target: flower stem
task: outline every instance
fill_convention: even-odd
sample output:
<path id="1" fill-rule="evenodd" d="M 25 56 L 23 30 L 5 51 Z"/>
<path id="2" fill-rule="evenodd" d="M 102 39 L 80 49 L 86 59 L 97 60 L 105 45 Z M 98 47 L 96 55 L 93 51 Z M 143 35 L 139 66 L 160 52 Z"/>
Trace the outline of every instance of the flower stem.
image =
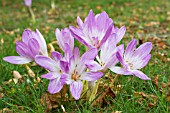
<path id="1" fill-rule="evenodd" d="M 51 8 L 54 9 L 55 9 L 55 4 L 54 0 L 51 0 Z"/>
<path id="2" fill-rule="evenodd" d="M 33 22 L 35 23 L 36 21 L 35 16 L 31 7 L 29 7 L 29 10 L 32 17 Z"/>
<path id="3" fill-rule="evenodd" d="M 29 75 L 31 76 L 29 77 L 34 77 L 35 75 L 35 74 L 30 68 L 27 64 L 25 66 Z"/>
<path id="4" fill-rule="evenodd" d="M 99 79 L 98 81 L 93 81 L 92 85 L 89 87 L 89 91 L 87 93 L 87 98 L 89 98 L 89 102 L 91 102 L 95 99 L 99 85 L 100 81 L 99 83 Z"/>

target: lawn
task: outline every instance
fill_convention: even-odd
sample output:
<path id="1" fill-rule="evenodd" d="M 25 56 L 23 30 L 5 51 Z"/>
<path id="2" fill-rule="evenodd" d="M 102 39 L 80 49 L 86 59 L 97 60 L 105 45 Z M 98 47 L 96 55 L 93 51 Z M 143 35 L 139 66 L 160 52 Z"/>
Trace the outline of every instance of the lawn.
<path id="1" fill-rule="evenodd" d="M 118 113 L 122 111 L 122 113 L 166 113 L 170 112 L 170 6 L 170 1 L 166 0 L 112 0 L 89 0 L 85 1 L 81 0 L 55 0 L 56 9 L 51 9 L 51 3 L 47 0 L 33 0 L 32 7 L 36 17 L 36 23 L 32 22 L 31 17 L 27 8 L 24 4 L 23 0 L 0 0 L 0 113 L 3 112 L 31 112 L 36 113 L 47 112 L 51 113 L 56 112 L 63 112 L 61 105 L 63 105 L 66 112 L 70 113 L 79 112 L 89 113 L 94 112 L 105 112 Z M 48 44 L 56 40 L 55 34 L 54 32 L 56 28 L 62 29 L 71 25 L 76 26 L 76 17 L 80 16 L 83 20 L 88 14 L 91 8 L 95 14 L 105 11 L 108 13 L 109 17 L 113 19 L 115 26 L 121 26 L 125 25 L 127 29 L 126 33 L 123 39 L 120 43 L 127 45 L 132 38 L 136 38 L 138 41 L 138 45 L 148 41 L 153 43 L 152 57 L 147 66 L 141 70 L 152 79 L 149 81 L 145 81 L 133 76 L 120 76 L 111 89 L 116 96 L 112 99 L 110 96 L 106 95 L 104 100 L 99 104 L 93 106 L 83 99 L 77 100 L 71 100 L 65 101 L 58 97 L 58 95 L 49 95 L 47 89 L 49 81 L 40 77 L 40 76 L 48 71 L 32 63 L 29 65 L 31 69 L 35 74 L 35 77 L 31 77 L 27 71 L 25 65 L 18 65 L 10 64 L 2 60 L 3 57 L 17 54 L 15 50 L 15 42 L 21 40 L 22 32 L 26 29 L 34 30 L 37 28 L 42 34 Z M 98 93 L 99 98 L 104 90 L 105 86 L 109 85 L 110 79 L 114 79 L 115 74 L 111 72 L 111 76 L 104 76 L 101 80 L 103 84 Z M 17 71 L 23 76 L 16 85 L 14 81 L 9 82 L 9 80 L 13 78 L 13 71 Z M 84 48 L 77 40 L 75 44 L 84 50 Z M 54 46 L 55 50 L 59 52 L 58 47 L 55 43 Z M 44 97 L 48 97 L 48 99 L 43 99 Z M 48 49 L 50 52 L 50 47 Z"/>

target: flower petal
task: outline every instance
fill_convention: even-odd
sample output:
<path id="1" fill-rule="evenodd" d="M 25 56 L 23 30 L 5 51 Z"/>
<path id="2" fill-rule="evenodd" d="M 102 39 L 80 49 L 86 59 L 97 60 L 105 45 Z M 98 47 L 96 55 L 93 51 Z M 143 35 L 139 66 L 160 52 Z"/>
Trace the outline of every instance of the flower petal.
<path id="1" fill-rule="evenodd" d="M 65 47 L 64 54 L 65 52 L 64 57 L 65 58 L 68 63 L 69 61 L 69 60 L 72 56 L 72 54 L 73 56 L 72 51 L 69 45 L 67 44 L 69 43 L 65 43 Z"/>
<path id="2" fill-rule="evenodd" d="M 69 63 L 64 61 L 60 61 L 60 67 L 62 70 L 63 71 L 66 73 L 70 72 L 69 71 Z"/>
<path id="3" fill-rule="evenodd" d="M 52 58 L 57 62 L 61 60 L 62 58 L 62 54 L 56 51 L 55 51 L 51 53 Z"/>
<path id="4" fill-rule="evenodd" d="M 117 33 L 116 40 L 117 38 L 116 43 L 119 43 L 123 37 L 126 31 L 126 27 L 124 26 L 123 26 L 117 31 L 116 35 Z"/>
<path id="5" fill-rule="evenodd" d="M 133 55 L 133 60 L 134 58 L 133 62 L 135 62 L 139 60 L 137 59 L 142 59 L 148 55 L 152 49 L 152 43 L 151 42 L 147 42 L 143 44 L 138 47 L 135 51 Z"/>
<path id="6" fill-rule="evenodd" d="M 50 72 L 46 74 L 44 74 L 40 77 L 45 78 L 50 80 L 55 79 L 61 76 L 60 73 L 54 72 Z"/>
<path id="7" fill-rule="evenodd" d="M 34 60 L 32 59 L 20 56 L 7 56 L 9 57 L 4 57 L 3 60 L 5 60 L 7 62 L 14 64 L 26 64 Z"/>
<path id="8" fill-rule="evenodd" d="M 84 25 L 84 24 L 78 15 L 77 20 L 77 22 L 80 29 L 83 29 Z"/>
<path id="9" fill-rule="evenodd" d="M 50 71 L 55 72 L 59 72 L 60 68 L 61 67 L 58 67 L 56 62 L 50 58 L 45 56 L 39 55 L 38 54 L 35 58 L 36 63 L 42 67 Z"/>
<path id="10" fill-rule="evenodd" d="M 121 53 L 117 52 L 116 55 L 117 58 L 121 64 L 124 68 L 129 69 L 129 67 L 125 62 L 122 56 L 122 55 L 119 54 Z"/>
<path id="11" fill-rule="evenodd" d="M 91 40 L 87 37 L 85 35 L 81 30 L 72 26 L 69 27 L 71 32 L 72 32 L 73 37 L 75 38 L 80 42 L 86 46 L 90 46 L 88 45 L 91 44 Z"/>
<path id="12" fill-rule="evenodd" d="M 83 85 L 81 81 L 75 81 L 71 83 L 70 86 L 70 91 L 73 97 L 77 100 L 79 99 L 83 88 Z"/>
<path id="13" fill-rule="evenodd" d="M 76 62 L 76 64 L 79 62 L 80 58 L 80 52 L 78 47 L 75 47 L 73 52 L 74 58 Z"/>
<path id="14" fill-rule="evenodd" d="M 26 29 L 25 29 L 22 35 L 22 41 L 27 45 L 28 45 L 28 41 L 32 38 L 34 38 L 33 31 Z"/>
<path id="15" fill-rule="evenodd" d="M 145 58 L 141 59 L 140 59 L 136 62 L 133 63 L 133 69 L 140 69 L 144 67 L 145 65 L 146 67 L 146 65 L 149 61 L 151 57 L 151 54 L 148 54 Z"/>
<path id="16" fill-rule="evenodd" d="M 136 48 L 137 41 L 138 40 L 134 39 L 131 41 L 130 42 L 127 46 L 125 51 L 124 58 L 127 60 L 131 58 L 132 58 L 132 56 Z"/>
<path id="17" fill-rule="evenodd" d="M 134 75 L 140 78 L 140 79 L 147 80 L 152 80 L 148 77 L 146 76 L 148 75 L 146 75 L 142 72 L 138 70 L 133 70 L 131 71 L 133 74 Z"/>
<path id="18" fill-rule="evenodd" d="M 45 56 L 48 56 L 47 47 L 45 40 L 41 33 L 40 33 L 38 29 L 36 29 L 36 36 L 34 37 L 38 42 L 40 46 L 40 53 Z"/>
<path id="19" fill-rule="evenodd" d="M 120 67 L 114 66 L 113 66 L 109 68 L 111 71 L 117 74 L 126 75 L 131 75 L 132 73 L 131 72 L 124 69 Z"/>
<path id="20" fill-rule="evenodd" d="M 81 57 L 76 69 L 80 75 L 85 69 L 87 67 L 85 65 L 85 61 L 88 60 L 94 60 L 98 53 L 98 50 L 96 48 L 92 48 L 94 49 L 91 49 L 82 55 L 82 57 Z"/>
<path id="21" fill-rule="evenodd" d="M 37 40 L 33 38 L 31 38 L 28 42 L 28 46 L 30 51 L 30 55 L 32 56 L 33 59 L 36 55 L 38 55 L 40 50 L 40 46 Z"/>
<path id="22" fill-rule="evenodd" d="M 88 68 L 92 71 L 95 71 L 93 72 L 101 70 L 102 68 L 96 61 L 92 60 L 87 60 L 85 63 L 85 64 L 87 67 Z"/>
<path id="23" fill-rule="evenodd" d="M 28 46 L 23 42 L 16 42 L 16 50 L 19 55 L 25 57 L 30 57 L 29 50 L 28 51 Z"/>
<path id="24" fill-rule="evenodd" d="M 87 72 L 83 73 L 79 79 L 83 80 L 92 81 L 93 81 L 97 80 L 103 76 L 103 73 L 101 72 Z"/>
<path id="25" fill-rule="evenodd" d="M 112 30 L 113 24 L 111 24 L 107 30 L 105 34 L 100 43 L 99 47 L 99 49 L 101 45 L 108 39 L 112 32 Z"/>
<path id="26" fill-rule="evenodd" d="M 48 87 L 48 91 L 52 94 L 58 93 L 61 89 L 62 89 L 63 85 L 60 80 L 60 77 L 57 78 L 52 80 L 51 79 Z"/>

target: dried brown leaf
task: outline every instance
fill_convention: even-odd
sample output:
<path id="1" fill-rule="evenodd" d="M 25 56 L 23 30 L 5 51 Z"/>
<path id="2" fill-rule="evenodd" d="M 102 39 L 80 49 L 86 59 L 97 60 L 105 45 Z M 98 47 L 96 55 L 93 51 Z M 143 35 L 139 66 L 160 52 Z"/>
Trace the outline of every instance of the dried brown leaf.
<path id="1" fill-rule="evenodd" d="M 115 94 L 109 86 L 107 89 L 106 87 L 106 89 L 94 102 L 93 100 L 92 106 L 94 106 L 98 104 L 102 105 L 102 103 L 103 103 L 106 96 L 107 95 L 108 95 L 113 99 L 114 99 L 116 95 Z"/>
<path id="2" fill-rule="evenodd" d="M 41 103 L 43 103 L 46 107 L 45 113 L 46 112 L 47 112 L 52 109 L 52 105 L 48 95 L 48 93 L 44 93 L 41 98 Z"/>
<path id="3" fill-rule="evenodd" d="M 158 82 L 159 76 L 158 75 L 154 78 L 153 82 L 157 89 L 158 89 Z"/>

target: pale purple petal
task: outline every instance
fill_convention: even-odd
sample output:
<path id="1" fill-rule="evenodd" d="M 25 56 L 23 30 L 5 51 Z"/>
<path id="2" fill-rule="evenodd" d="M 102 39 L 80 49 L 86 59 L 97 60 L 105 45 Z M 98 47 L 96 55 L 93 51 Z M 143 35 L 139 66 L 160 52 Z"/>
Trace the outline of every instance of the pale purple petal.
<path id="1" fill-rule="evenodd" d="M 55 51 L 51 53 L 52 58 L 56 61 L 58 62 L 59 61 L 62 59 L 62 54 L 58 52 Z"/>
<path id="2" fill-rule="evenodd" d="M 108 39 L 112 32 L 112 29 L 113 25 L 111 24 L 105 34 L 100 43 L 99 47 Z"/>
<path id="3" fill-rule="evenodd" d="M 103 76 L 103 73 L 101 72 L 87 72 L 83 73 L 79 79 L 83 80 L 92 81 L 93 81 L 97 80 Z"/>
<path id="4" fill-rule="evenodd" d="M 119 61 L 116 56 L 116 53 L 119 52 L 119 53 L 122 57 L 124 50 L 124 45 L 122 44 L 115 48 L 114 52 L 113 50 L 113 53 L 109 58 L 107 61 L 108 62 L 105 62 L 104 68 L 106 69 L 117 64 Z"/>
<path id="5" fill-rule="evenodd" d="M 60 80 L 60 77 L 57 78 L 52 80 L 51 79 L 48 87 L 48 91 L 52 94 L 58 93 L 61 89 L 62 89 L 63 85 Z"/>
<path id="6" fill-rule="evenodd" d="M 138 70 L 131 70 L 131 71 L 133 74 L 134 75 L 140 78 L 140 79 L 147 80 L 152 80 L 148 77 L 146 76 L 148 75 L 146 75 L 142 72 Z"/>
<path id="7" fill-rule="evenodd" d="M 116 40 L 117 38 L 116 43 L 119 43 L 123 37 L 126 31 L 126 27 L 124 26 L 123 26 L 117 31 L 116 35 L 117 34 Z"/>
<path id="8" fill-rule="evenodd" d="M 90 11 L 86 19 L 85 25 L 86 23 L 88 30 L 89 33 L 93 33 L 93 32 L 96 28 L 97 26 L 96 25 L 95 16 L 92 9 L 91 11 L 90 9 Z"/>
<path id="9" fill-rule="evenodd" d="M 126 70 L 123 68 L 115 66 L 113 66 L 109 68 L 111 71 L 117 74 L 126 75 L 131 75 L 132 73 L 131 72 Z"/>
<path id="10" fill-rule="evenodd" d="M 97 24 L 97 28 L 99 32 L 104 32 L 102 31 L 106 32 L 106 31 L 111 24 L 113 23 L 112 19 L 108 17 L 107 13 L 104 11 L 100 14 L 96 15 Z"/>
<path id="11" fill-rule="evenodd" d="M 137 40 L 135 39 L 133 39 L 127 46 L 125 51 L 124 58 L 128 60 L 129 59 L 131 58 L 136 48 Z"/>
<path id="12" fill-rule="evenodd" d="M 19 55 L 25 57 L 30 57 L 30 56 L 29 52 L 28 47 L 25 43 L 21 42 L 16 42 L 16 50 Z"/>
<path id="13" fill-rule="evenodd" d="M 83 29 L 84 25 L 84 24 L 78 15 L 77 20 L 77 22 L 80 29 Z"/>
<path id="14" fill-rule="evenodd" d="M 39 54 L 40 46 L 37 40 L 33 38 L 31 38 L 28 42 L 28 46 L 30 51 L 29 51 L 32 58 L 33 58 L 37 55 Z"/>
<path id="15" fill-rule="evenodd" d="M 76 69 L 80 75 L 85 69 L 87 67 L 85 65 L 85 61 L 88 60 L 94 60 L 98 53 L 98 50 L 94 48 L 92 49 L 91 49 L 85 53 L 84 53 L 80 59 L 79 64 L 78 64 Z"/>
<path id="16" fill-rule="evenodd" d="M 102 68 L 96 61 L 92 60 L 87 60 L 85 63 L 86 67 L 90 69 L 90 70 L 96 72 L 94 71 L 98 71 L 102 69 Z"/>
<path id="17" fill-rule="evenodd" d="M 44 74 L 40 77 L 45 78 L 50 80 L 55 79 L 61 76 L 60 73 L 54 72 L 50 72 L 46 74 Z"/>
<path id="18" fill-rule="evenodd" d="M 89 46 L 91 44 L 91 40 L 87 37 L 85 36 L 83 32 L 79 29 L 72 26 L 69 27 L 71 32 L 72 32 L 74 38 L 75 38 L 80 42 L 87 46 Z"/>
<path id="19" fill-rule="evenodd" d="M 102 63 L 106 63 L 109 57 L 113 55 L 111 54 L 114 54 L 116 51 L 115 52 L 116 48 L 116 36 L 115 38 L 116 34 L 112 34 L 102 46 L 101 49 L 100 54 L 100 58 L 102 62 Z"/>
<path id="20" fill-rule="evenodd" d="M 31 6 L 32 2 L 32 0 L 24 0 L 26 6 L 29 7 Z"/>
<path id="21" fill-rule="evenodd" d="M 75 47 L 73 51 L 74 58 L 76 63 L 78 63 L 80 59 L 80 52 L 78 47 Z"/>
<path id="22" fill-rule="evenodd" d="M 38 42 L 40 46 L 40 53 L 45 56 L 48 56 L 47 47 L 45 40 L 41 33 L 40 33 L 38 29 L 36 29 L 36 36 L 34 37 Z"/>
<path id="23" fill-rule="evenodd" d="M 59 72 L 60 69 L 57 65 L 55 61 L 48 57 L 40 55 L 37 55 L 35 58 L 36 63 L 42 67 L 50 71 L 55 72 Z"/>
<path id="24" fill-rule="evenodd" d="M 27 45 L 29 40 L 32 38 L 34 38 L 33 31 L 26 29 L 25 29 L 22 35 L 22 41 Z"/>
<path id="25" fill-rule="evenodd" d="M 68 76 L 65 74 L 61 74 L 60 82 L 63 84 L 66 84 L 66 81 Z"/>
<path id="26" fill-rule="evenodd" d="M 56 37 L 58 42 L 58 44 L 63 51 L 65 50 L 65 43 L 67 43 L 70 47 L 72 51 L 74 47 L 74 38 L 71 34 L 70 30 L 67 28 L 61 30 L 61 31 L 57 28 L 55 32 Z"/>
<path id="27" fill-rule="evenodd" d="M 73 97 L 77 100 L 79 99 L 83 88 L 83 85 L 81 81 L 75 81 L 71 83 L 70 86 L 70 91 Z"/>
<path id="28" fill-rule="evenodd" d="M 60 68 L 66 73 L 70 72 L 69 71 L 69 63 L 64 61 L 60 61 Z"/>
<path id="29" fill-rule="evenodd" d="M 122 56 L 122 54 L 121 56 L 119 52 L 117 52 L 116 55 L 117 58 L 121 64 L 124 68 L 128 69 L 129 67 L 125 62 Z"/>
<path id="30" fill-rule="evenodd" d="M 149 61 L 151 57 L 151 54 L 148 54 L 145 58 L 141 59 L 140 59 L 136 62 L 133 63 L 133 68 L 136 69 L 140 69 L 144 67 L 145 65 L 146 67 L 146 65 Z"/>
<path id="31" fill-rule="evenodd" d="M 9 57 L 4 57 L 3 60 L 10 63 L 15 64 L 26 64 L 32 61 L 33 61 L 33 59 L 20 56 L 7 56 Z"/>
<path id="32" fill-rule="evenodd" d="M 65 43 L 65 47 L 64 54 L 65 52 L 64 56 L 67 62 L 68 61 L 69 63 L 69 60 L 72 56 L 72 54 L 73 56 L 72 51 L 69 45 L 67 44 L 69 43 Z"/>
<path id="33" fill-rule="evenodd" d="M 138 59 L 142 59 L 148 55 L 152 49 L 152 43 L 151 42 L 147 42 L 141 45 L 136 49 L 134 53 L 133 58 L 135 57 L 137 58 L 133 60 L 134 62 L 138 60 Z"/>

